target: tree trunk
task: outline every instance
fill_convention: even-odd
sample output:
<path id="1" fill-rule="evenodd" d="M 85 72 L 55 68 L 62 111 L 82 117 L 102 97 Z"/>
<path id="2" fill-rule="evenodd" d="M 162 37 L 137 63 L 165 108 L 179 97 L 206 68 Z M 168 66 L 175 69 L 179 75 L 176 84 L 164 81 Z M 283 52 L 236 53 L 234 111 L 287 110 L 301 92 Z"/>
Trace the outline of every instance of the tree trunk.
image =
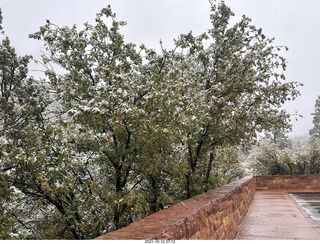
<path id="1" fill-rule="evenodd" d="M 212 168 L 212 164 L 214 159 L 214 155 L 213 152 L 210 152 L 209 161 L 207 170 L 206 175 L 206 177 L 204 181 L 204 184 L 208 184 L 209 182 L 210 175 Z"/>

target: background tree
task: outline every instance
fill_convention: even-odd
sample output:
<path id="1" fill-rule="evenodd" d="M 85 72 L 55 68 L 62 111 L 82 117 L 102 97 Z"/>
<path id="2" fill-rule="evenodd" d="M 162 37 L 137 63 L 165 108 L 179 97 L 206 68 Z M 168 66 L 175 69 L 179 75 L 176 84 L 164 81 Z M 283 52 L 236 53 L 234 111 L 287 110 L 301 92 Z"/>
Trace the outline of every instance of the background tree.
<path id="1" fill-rule="evenodd" d="M 271 142 L 276 144 L 278 145 L 280 149 L 290 148 L 292 145 L 292 143 L 289 138 L 288 133 L 290 130 L 285 128 L 282 128 L 278 129 L 272 129 L 268 132 L 263 133 L 265 134 L 263 138 L 261 139 L 264 140 L 271 141 Z"/>
<path id="2" fill-rule="evenodd" d="M 234 146 L 235 147 L 224 147 L 216 148 L 215 150 L 216 156 L 215 154 L 215 159 L 213 161 L 212 171 L 213 171 L 210 177 L 213 177 L 216 182 L 214 183 L 218 186 L 226 184 L 228 184 L 235 179 L 243 177 L 244 170 L 242 167 L 239 156 L 240 151 L 238 147 Z"/>
<path id="3" fill-rule="evenodd" d="M 249 163 L 250 163 L 254 173 L 260 175 L 282 175 L 305 174 L 319 174 L 320 170 L 320 144 L 318 138 L 311 138 L 308 142 L 298 146 L 293 146 L 290 148 L 286 148 L 284 149 L 280 148 L 278 144 L 270 142 L 265 142 L 251 151 L 248 158 Z"/>
<path id="4" fill-rule="evenodd" d="M 313 123 L 314 127 L 309 131 L 309 134 L 314 137 L 320 138 L 320 96 L 318 96 L 318 97 L 315 104 L 315 111 L 316 112 L 312 113 L 313 117 Z"/>
<path id="5" fill-rule="evenodd" d="M 1 8 L 0 10 L 0 33 L 3 34 L 3 30 L 2 23 L 3 20 Z"/>

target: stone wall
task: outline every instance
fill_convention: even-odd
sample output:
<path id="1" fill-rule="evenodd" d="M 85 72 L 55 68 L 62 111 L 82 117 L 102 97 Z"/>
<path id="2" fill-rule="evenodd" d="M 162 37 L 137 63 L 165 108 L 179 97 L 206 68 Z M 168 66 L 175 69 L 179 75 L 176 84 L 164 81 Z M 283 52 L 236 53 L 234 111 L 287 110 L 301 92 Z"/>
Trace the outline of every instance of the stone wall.
<path id="1" fill-rule="evenodd" d="M 255 177 L 249 176 L 218 188 L 206 193 L 197 196 L 174 205 L 169 208 L 150 215 L 143 219 L 133 223 L 126 227 L 104 235 L 97 238 L 97 240 L 155 240 L 159 239 L 166 240 L 174 240 L 187 239 L 195 240 L 199 239 L 203 240 L 212 239 L 234 239 L 253 199 L 255 188 Z"/>
<path id="2" fill-rule="evenodd" d="M 276 190 L 293 191 L 298 190 L 303 191 L 307 190 L 309 191 L 316 190 L 320 191 L 320 175 L 277 175 L 273 176 L 256 176 L 256 190 Z"/>
<path id="3" fill-rule="evenodd" d="M 126 227 L 96 238 L 98 240 L 177 240 L 183 239 L 186 240 L 203 240 L 214 239 L 218 240 L 229 239 L 234 239 L 238 233 L 240 225 L 245 217 L 256 190 L 306 191 L 320 191 L 320 175 L 277 175 L 275 176 L 249 176 L 213 190 L 202 194 L 174 205 L 167 209 L 153 214 Z"/>

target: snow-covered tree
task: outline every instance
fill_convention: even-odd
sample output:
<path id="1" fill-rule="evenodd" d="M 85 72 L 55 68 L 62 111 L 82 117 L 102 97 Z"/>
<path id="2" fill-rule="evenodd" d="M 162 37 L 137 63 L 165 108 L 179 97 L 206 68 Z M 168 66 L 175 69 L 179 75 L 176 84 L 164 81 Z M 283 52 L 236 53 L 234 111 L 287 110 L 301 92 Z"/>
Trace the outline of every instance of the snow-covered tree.
<path id="1" fill-rule="evenodd" d="M 313 117 L 313 123 L 314 127 L 309 131 L 309 134 L 314 137 L 320 138 L 320 96 L 318 96 L 318 97 L 315 104 L 315 111 L 316 112 L 312 113 Z"/>
<path id="2" fill-rule="evenodd" d="M 151 211 L 156 211 L 173 202 L 161 188 L 166 185 L 166 191 L 170 190 L 170 175 L 178 170 L 171 169 L 174 165 L 173 141 L 177 140 L 175 129 L 176 112 L 175 87 L 171 85 L 168 71 L 164 70 L 165 58 L 142 46 L 138 48 L 133 44 L 124 42 L 123 36 L 119 32 L 119 28 L 126 23 L 116 20 L 113 12 L 108 6 L 97 15 L 95 26 L 85 23 L 83 31 L 78 31 L 76 26 L 70 28 L 66 27 L 60 28 L 49 22 L 31 37 L 44 40 L 48 52 L 42 56 L 44 65 L 58 65 L 65 71 L 58 75 L 52 68 L 46 71 L 51 83 L 52 90 L 56 93 L 55 98 L 59 105 L 54 112 L 60 119 L 52 129 L 62 136 L 61 140 L 65 142 L 64 148 L 73 148 L 72 153 L 68 153 L 68 160 L 85 166 L 80 179 L 86 178 L 93 184 L 100 198 L 95 200 L 104 205 L 98 210 L 107 213 L 105 217 L 99 216 L 102 222 L 99 226 L 110 230 L 122 227 Z M 74 224 L 76 234 L 73 238 L 87 238 L 96 234 L 76 227 L 83 223 L 88 213 L 79 214 Z M 83 202 L 93 194 L 88 191 L 79 197 Z M 83 182 L 75 180 L 74 188 L 82 187 Z M 90 223 L 96 225 L 95 212 Z M 108 27 L 104 22 L 106 18 L 112 25 Z M 83 211 L 84 206 L 77 204 L 79 211 Z M 87 207 L 98 204 L 91 204 Z"/>
<path id="3" fill-rule="evenodd" d="M 3 33 L 2 20 L 3 22 L 2 12 L 0 8 L 0 33 Z"/>
<path id="4" fill-rule="evenodd" d="M 250 24 L 250 19 L 244 16 L 239 22 L 231 27 L 229 22 L 234 13 L 222 2 L 213 4 L 211 17 L 212 29 L 196 38 L 191 32 L 182 36 L 176 41 L 177 47 L 175 54 L 174 68 L 181 83 L 181 91 L 178 95 L 185 100 L 185 105 L 180 114 L 185 122 L 181 132 L 181 141 L 184 146 L 184 155 L 181 159 L 185 165 L 187 172 L 185 176 L 185 187 L 188 197 L 208 189 L 206 185 L 195 179 L 200 176 L 205 182 L 205 171 L 211 172 L 215 148 L 219 146 L 236 145 L 251 143 L 256 137 L 258 132 L 281 128 L 290 128 L 289 121 L 289 115 L 284 111 L 280 110 L 281 105 L 288 100 L 293 99 L 300 94 L 295 88 L 299 85 L 294 82 L 285 82 L 284 72 L 286 68 L 286 60 L 279 55 L 279 51 L 286 48 L 273 45 L 274 39 L 267 38 L 261 30 Z M 203 171 L 204 166 L 208 169 Z"/>
<path id="5" fill-rule="evenodd" d="M 16 190 L 20 186 L 27 185 L 30 180 L 28 177 L 33 170 L 29 166 L 23 159 L 25 155 L 31 154 L 33 150 L 29 142 L 35 138 L 37 125 L 43 120 L 42 113 L 45 109 L 47 105 L 47 98 L 45 90 L 41 83 L 28 75 L 28 64 L 31 57 L 27 56 L 19 57 L 16 53 L 14 48 L 10 45 L 10 41 L 8 37 L 4 37 L 1 41 L 0 48 L 0 215 L 0 239 L 6 239 L 13 238 L 13 234 L 17 234 L 16 227 L 22 223 L 20 217 L 16 218 L 16 212 L 9 209 L 14 205 L 17 205 L 18 200 L 21 196 L 21 191 Z"/>
<path id="6" fill-rule="evenodd" d="M 286 128 L 282 128 L 276 129 L 273 128 L 269 131 L 264 133 L 264 135 L 262 138 L 262 140 L 266 140 L 276 144 L 278 145 L 280 149 L 283 149 L 288 148 L 292 146 L 292 143 L 290 139 L 289 138 L 288 134 L 290 131 L 290 130 Z"/>
<path id="7" fill-rule="evenodd" d="M 320 143 L 318 138 L 311 138 L 309 141 L 301 145 L 283 149 L 279 147 L 279 145 L 270 141 L 262 143 L 259 147 L 254 148 L 250 153 L 247 160 L 251 166 L 250 166 L 255 174 L 264 175 L 282 175 L 305 174 L 320 174 Z"/>

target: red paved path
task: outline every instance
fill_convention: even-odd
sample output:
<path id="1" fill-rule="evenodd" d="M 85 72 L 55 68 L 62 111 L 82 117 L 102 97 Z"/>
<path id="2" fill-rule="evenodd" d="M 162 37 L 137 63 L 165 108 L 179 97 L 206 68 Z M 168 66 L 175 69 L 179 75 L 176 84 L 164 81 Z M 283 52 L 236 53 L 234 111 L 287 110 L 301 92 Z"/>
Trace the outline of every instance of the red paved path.
<path id="1" fill-rule="evenodd" d="M 306 218 L 297 205 L 289 196 L 286 192 L 256 191 L 253 201 L 241 227 L 236 239 L 241 240 L 272 240 L 270 239 L 279 240 L 320 240 L 320 236 L 311 222 Z"/>

